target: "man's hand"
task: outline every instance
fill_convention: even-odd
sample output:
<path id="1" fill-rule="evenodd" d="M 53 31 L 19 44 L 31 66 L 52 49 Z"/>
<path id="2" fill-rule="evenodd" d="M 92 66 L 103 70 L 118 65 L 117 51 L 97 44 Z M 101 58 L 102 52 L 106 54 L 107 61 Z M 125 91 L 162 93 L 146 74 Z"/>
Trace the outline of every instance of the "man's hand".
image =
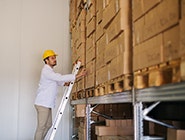
<path id="1" fill-rule="evenodd" d="M 66 82 L 65 81 L 64 86 L 69 86 L 70 84 L 70 82 Z"/>
<path id="2" fill-rule="evenodd" d="M 76 75 L 76 78 L 79 78 L 87 75 L 87 72 L 85 68 L 84 68 L 79 72 L 80 73 Z"/>

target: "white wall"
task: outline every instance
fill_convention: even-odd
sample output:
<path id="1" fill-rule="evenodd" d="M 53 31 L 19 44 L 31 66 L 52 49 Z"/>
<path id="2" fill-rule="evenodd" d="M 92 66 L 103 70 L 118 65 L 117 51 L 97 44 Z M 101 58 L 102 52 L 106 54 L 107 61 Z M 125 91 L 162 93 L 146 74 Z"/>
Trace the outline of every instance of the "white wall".
<path id="1" fill-rule="evenodd" d="M 0 121 L 0 139 L 7 140 L 33 140 L 33 138 L 36 126 L 36 112 L 33 105 L 40 76 L 40 71 L 43 65 L 42 58 L 42 54 L 45 49 L 53 49 L 59 54 L 58 59 L 58 64 L 56 71 L 63 73 L 63 74 L 71 72 L 69 37 L 69 24 L 68 19 L 69 13 L 68 0 L 0 0 L 0 46 L 1 50 L 0 59 Z M 70 108 L 69 105 L 59 130 L 57 133 L 56 139 L 60 139 L 70 140 L 71 131 L 70 126 L 71 128 L 71 115 Z M 61 87 L 60 90 L 58 102 L 62 96 L 63 89 Z"/>

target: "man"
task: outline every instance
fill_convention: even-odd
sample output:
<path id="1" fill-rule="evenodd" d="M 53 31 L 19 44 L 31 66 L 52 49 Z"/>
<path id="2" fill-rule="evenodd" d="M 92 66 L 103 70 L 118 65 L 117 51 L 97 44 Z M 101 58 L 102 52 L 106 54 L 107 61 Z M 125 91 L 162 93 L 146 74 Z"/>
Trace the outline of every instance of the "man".
<path id="1" fill-rule="evenodd" d="M 57 87 L 60 86 L 65 85 L 65 83 L 75 80 L 75 79 L 86 75 L 86 71 L 83 69 L 80 73 L 75 76 L 74 74 L 63 75 L 54 72 L 53 67 L 57 65 L 56 56 L 58 55 L 52 50 L 46 50 L 43 55 L 43 59 L 45 63 L 45 64 L 42 70 L 39 85 L 39 87 L 37 91 L 37 95 L 35 101 L 35 106 L 37 113 L 37 127 L 34 139 L 37 140 L 43 140 L 51 126 L 52 126 L 52 108 L 54 108 L 57 94 Z"/>

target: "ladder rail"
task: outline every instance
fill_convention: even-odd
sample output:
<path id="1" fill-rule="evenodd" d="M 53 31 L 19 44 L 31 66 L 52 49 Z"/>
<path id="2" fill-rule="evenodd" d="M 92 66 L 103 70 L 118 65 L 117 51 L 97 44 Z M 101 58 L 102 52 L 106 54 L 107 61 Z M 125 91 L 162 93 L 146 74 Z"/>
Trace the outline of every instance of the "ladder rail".
<path id="1" fill-rule="evenodd" d="M 58 126 L 64 113 L 65 108 L 69 99 L 71 92 L 72 89 L 75 81 L 76 80 L 72 81 L 71 81 L 68 87 L 68 88 L 65 89 L 64 94 L 62 98 L 61 102 L 57 111 L 56 116 L 53 122 L 52 126 L 48 132 L 45 138 L 45 140 L 53 140 L 55 136 Z M 79 60 L 76 65 L 74 67 L 72 73 L 76 75 L 78 73 L 81 63 Z"/>

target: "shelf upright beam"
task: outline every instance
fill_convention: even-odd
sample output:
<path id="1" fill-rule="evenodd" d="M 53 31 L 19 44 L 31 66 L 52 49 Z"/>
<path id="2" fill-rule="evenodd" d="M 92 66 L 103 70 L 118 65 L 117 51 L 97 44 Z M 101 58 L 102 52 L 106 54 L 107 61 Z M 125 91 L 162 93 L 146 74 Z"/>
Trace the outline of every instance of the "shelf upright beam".
<path id="1" fill-rule="evenodd" d="M 86 140 L 91 140 L 91 106 L 92 105 L 88 104 L 86 106 Z"/>
<path id="2" fill-rule="evenodd" d="M 142 102 L 138 102 L 134 104 L 134 140 L 143 140 L 143 123 L 142 110 L 143 106 Z"/>

